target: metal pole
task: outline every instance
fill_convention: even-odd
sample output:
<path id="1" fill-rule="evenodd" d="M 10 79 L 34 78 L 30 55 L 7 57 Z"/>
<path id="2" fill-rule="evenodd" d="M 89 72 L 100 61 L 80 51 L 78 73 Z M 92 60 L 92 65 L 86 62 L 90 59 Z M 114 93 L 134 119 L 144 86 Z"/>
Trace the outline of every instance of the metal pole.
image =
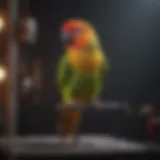
<path id="1" fill-rule="evenodd" d="M 7 128 L 7 133 L 10 138 L 13 138 L 15 135 L 16 137 L 17 121 L 17 110 L 18 106 L 17 99 L 17 89 L 18 82 L 17 84 L 18 72 L 18 45 L 16 41 L 16 32 L 15 32 L 18 16 L 18 0 L 8 0 L 8 23 L 9 23 L 8 30 L 8 53 L 7 57 L 8 67 L 8 72 L 9 74 L 7 88 L 7 114 L 7 124 L 6 122 Z"/>

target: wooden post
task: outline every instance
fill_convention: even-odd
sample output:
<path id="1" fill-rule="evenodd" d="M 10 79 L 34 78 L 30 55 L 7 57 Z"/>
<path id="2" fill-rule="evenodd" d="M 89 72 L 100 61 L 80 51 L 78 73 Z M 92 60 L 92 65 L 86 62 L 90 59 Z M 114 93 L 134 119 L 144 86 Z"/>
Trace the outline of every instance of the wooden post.
<path id="1" fill-rule="evenodd" d="M 8 51 L 7 55 L 8 73 L 9 77 L 8 75 L 7 92 L 7 96 L 6 102 L 7 100 L 6 106 L 7 104 L 6 117 L 7 122 L 6 125 L 7 133 L 10 138 L 16 136 L 17 122 L 17 110 L 18 106 L 17 99 L 17 91 L 18 69 L 18 58 L 18 45 L 16 39 L 16 32 L 15 32 L 18 16 L 18 0 L 7 0 L 8 5 L 7 3 L 8 17 L 8 36 L 7 47 Z"/>
<path id="2" fill-rule="evenodd" d="M 8 50 L 7 55 L 8 75 L 7 87 L 6 104 L 6 114 L 5 112 L 6 118 L 6 133 L 9 139 L 9 159 L 12 160 L 16 160 L 18 156 L 12 153 L 12 149 L 13 141 L 16 136 L 17 132 L 17 111 L 18 105 L 17 100 L 18 96 L 17 92 L 18 86 L 17 88 L 18 82 L 17 84 L 18 76 L 18 52 L 18 46 L 16 38 L 16 28 L 18 16 L 18 0 L 7 0 L 7 4 L 8 22 L 7 49 Z"/>

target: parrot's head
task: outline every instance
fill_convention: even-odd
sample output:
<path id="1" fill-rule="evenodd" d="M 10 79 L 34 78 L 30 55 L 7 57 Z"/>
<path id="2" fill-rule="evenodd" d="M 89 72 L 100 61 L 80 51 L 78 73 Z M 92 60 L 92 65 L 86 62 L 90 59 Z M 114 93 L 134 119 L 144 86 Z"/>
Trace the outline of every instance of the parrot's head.
<path id="1" fill-rule="evenodd" d="M 92 25 L 87 22 L 88 21 L 76 19 L 72 19 L 67 21 L 66 21 L 62 27 L 61 36 L 63 42 L 66 48 L 73 48 L 77 49 L 90 51 L 91 50 L 98 46 L 98 36 L 97 36 L 95 31 Z"/>

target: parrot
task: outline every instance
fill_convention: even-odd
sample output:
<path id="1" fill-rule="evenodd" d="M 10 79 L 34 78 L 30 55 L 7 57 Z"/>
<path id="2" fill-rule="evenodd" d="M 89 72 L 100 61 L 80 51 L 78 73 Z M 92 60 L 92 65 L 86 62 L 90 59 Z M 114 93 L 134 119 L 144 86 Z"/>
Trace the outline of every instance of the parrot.
<path id="1" fill-rule="evenodd" d="M 96 103 L 98 100 L 104 86 L 106 77 L 107 77 L 110 70 L 109 59 L 103 50 L 100 43 L 100 39 L 93 26 L 87 21 L 83 19 L 70 19 L 65 21 L 61 28 L 60 32 L 61 36 L 61 40 L 64 48 L 64 54 L 60 58 L 58 62 L 57 73 L 57 80 L 62 102 L 68 106 L 74 103 L 74 107 L 64 107 L 60 112 L 58 122 L 59 131 L 60 135 L 64 137 L 69 142 L 73 142 L 78 132 L 83 113 L 84 107 L 79 107 L 79 103 L 80 104 Z"/>

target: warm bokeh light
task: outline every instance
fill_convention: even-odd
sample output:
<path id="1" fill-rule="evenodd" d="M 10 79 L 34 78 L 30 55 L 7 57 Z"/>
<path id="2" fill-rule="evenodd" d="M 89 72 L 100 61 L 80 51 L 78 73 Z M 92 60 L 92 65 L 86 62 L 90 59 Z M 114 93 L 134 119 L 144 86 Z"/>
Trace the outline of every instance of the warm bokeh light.
<path id="1" fill-rule="evenodd" d="M 0 66 L 0 82 L 1 82 L 5 81 L 7 77 L 7 73 L 6 69 L 2 66 Z"/>
<path id="2" fill-rule="evenodd" d="M 5 27 L 5 22 L 4 17 L 0 16 L 0 33 Z"/>

